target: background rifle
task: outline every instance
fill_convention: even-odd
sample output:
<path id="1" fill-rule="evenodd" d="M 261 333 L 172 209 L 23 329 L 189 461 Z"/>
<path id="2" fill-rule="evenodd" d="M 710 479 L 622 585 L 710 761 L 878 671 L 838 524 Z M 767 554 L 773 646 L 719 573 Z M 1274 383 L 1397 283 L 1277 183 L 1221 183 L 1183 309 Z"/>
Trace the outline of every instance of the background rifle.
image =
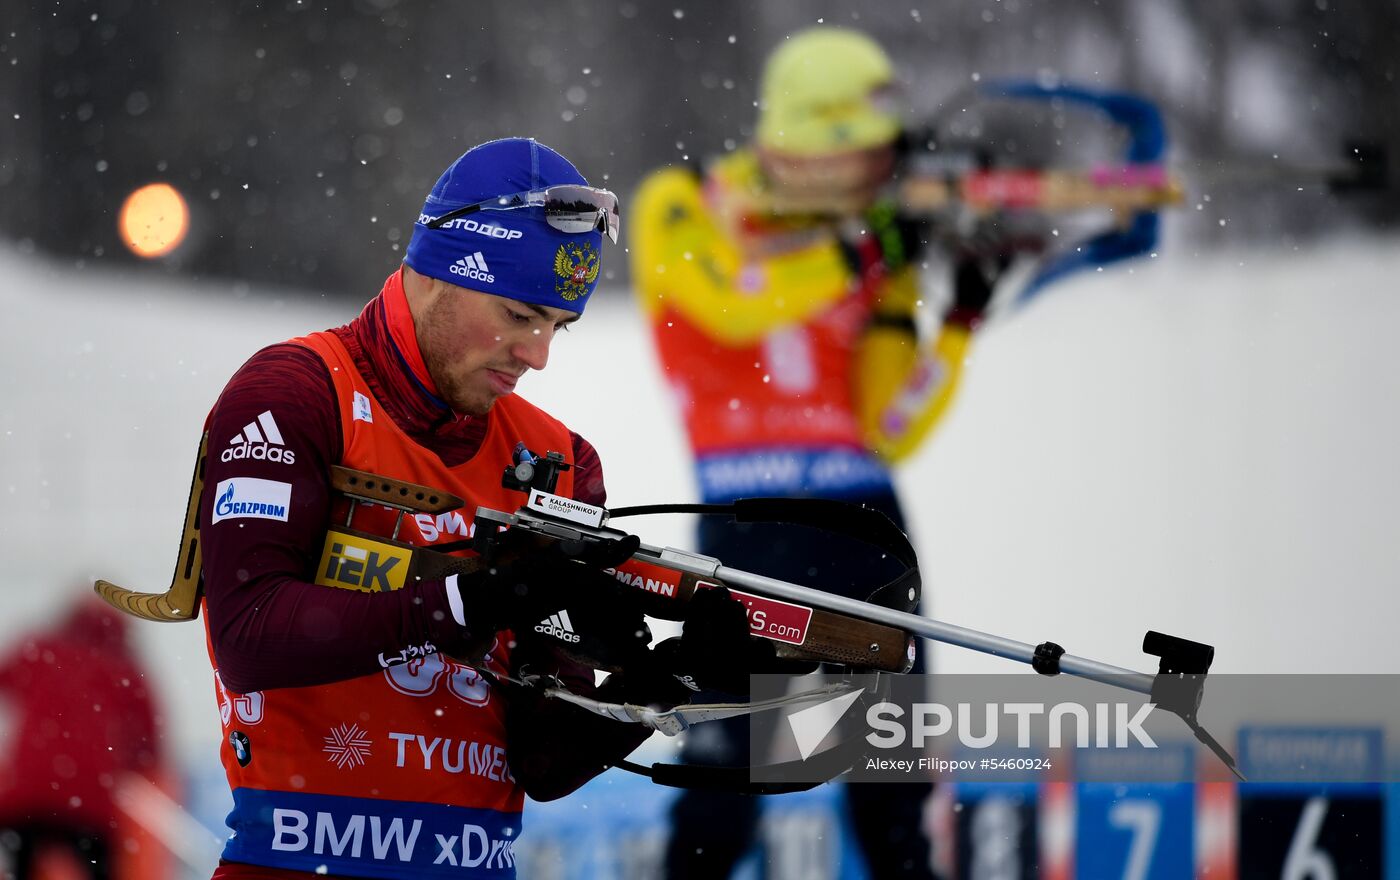
<path id="1" fill-rule="evenodd" d="M 935 236 L 953 244 L 975 241 L 991 227 L 1006 257 L 1025 252 L 1041 256 L 1033 273 L 1014 296 L 1020 306 L 1063 277 L 1152 253 L 1159 245 L 1161 211 L 1182 206 L 1192 191 L 1199 192 L 1223 184 L 1282 184 L 1325 187 L 1329 192 L 1346 195 L 1383 190 L 1388 186 L 1387 153 L 1379 144 L 1347 143 L 1335 164 L 1306 165 L 1271 159 L 1205 161 L 1190 169 L 1169 165 L 1167 124 L 1153 101 L 1132 93 L 1071 85 L 1008 80 L 983 83 L 949 98 L 942 113 L 902 135 L 893 183 L 878 197 L 910 221 L 931 223 Z M 1065 111 L 1075 110 L 1106 127 L 1111 154 L 1078 168 L 1064 167 L 1065 158 L 1028 160 L 1026 142 L 1046 141 L 1047 131 L 1030 129 L 1014 152 L 999 156 L 986 131 L 956 132 L 964 111 L 994 106 L 1019 123 L 1038 110 L 1065 115 L 1065 127 L 1052 127 L 1056 141 L 1078 125 Z M 812 191 L 764 192 L 758 206 L 777 215 L 856 216 L 868 206 L 869 193 L 836 194 L 816 188 Z M 1094 224 L 1080 218 L 1091 213 L 1100 217 Z M 1066 233 L 1048 234 L 1051 226 Z"/>

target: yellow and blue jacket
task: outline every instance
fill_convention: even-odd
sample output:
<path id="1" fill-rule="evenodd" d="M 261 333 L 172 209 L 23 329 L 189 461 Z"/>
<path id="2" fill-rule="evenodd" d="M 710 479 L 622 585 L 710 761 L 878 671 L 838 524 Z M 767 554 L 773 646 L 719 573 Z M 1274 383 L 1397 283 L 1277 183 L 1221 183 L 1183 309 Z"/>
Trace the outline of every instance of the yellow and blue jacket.
<path id="1" fill-rule="evenodd" d="M 710 502 L 757 494 L 856 496 L 889 489 L 888 465 L 912 453 L 944 414 L 958 383 L 971 332 L 965 324 L 945 322 L 932 340 L 920 340 L 914 330 L 920 288 L 914 268 L 887 273 L 878 257 L 859 261 L 868 268 L 853 270 L 831 225 L 780 220 L 751 209 L 762 182 L 753 154 L 740 151 L 721 160 L 704 180 L 680 167 L 659 170 L 642 183 L 630 210 L 632 271 L 636 295 L 651 324 L 665 377 L 676 393 L 698 466 L 702 495 Z M 869 255 L 875 245 L 861 234 L 856 249 Z"/>

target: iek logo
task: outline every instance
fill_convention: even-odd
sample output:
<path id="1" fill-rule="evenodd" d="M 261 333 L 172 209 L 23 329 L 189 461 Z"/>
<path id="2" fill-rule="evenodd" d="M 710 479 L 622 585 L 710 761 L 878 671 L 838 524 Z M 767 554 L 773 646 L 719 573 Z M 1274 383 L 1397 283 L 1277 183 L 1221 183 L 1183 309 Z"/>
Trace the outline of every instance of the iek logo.
<path id="1" fill-rule="evenodd" d="M 331 542 L 322 570 L 322 583 L 331 586 L 340 586 L 369 591 L 390 591 L 403 585 L 405 578 L 404 570 L 395 571 L 399 564 L 408 558 L 408 552 L 386 545 L 380 545 L 383 551 L 341 542 Z"/>

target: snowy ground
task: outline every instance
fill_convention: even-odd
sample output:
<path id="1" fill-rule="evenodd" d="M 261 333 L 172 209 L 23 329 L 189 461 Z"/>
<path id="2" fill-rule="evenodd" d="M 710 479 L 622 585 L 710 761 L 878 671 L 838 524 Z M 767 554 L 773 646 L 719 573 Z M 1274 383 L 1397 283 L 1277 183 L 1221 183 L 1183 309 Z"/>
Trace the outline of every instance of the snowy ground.
<path id="1" fill-rule="evenodd" d="M 1148 669 L 1138 650 L 1143 630 L 1155 628 L 1216 644 L 1218 671 L 1400 672 L 1400 659 L 1386 649 L 1400 608 L 1400 558 L 1389 543 L 1400 530 L 1400 443 L 1399 248 L 1394 240 L 1353 240 L 1296 252 L 1167 257 L 1070 281 L 983 332 L 953 414 L 900 477 L 936 617 L 1032 642 L 1052 638 L 1077 654 Z M 228 375 L 260 345 L 346 320 L 353 310 L 276 292 L 61 267 L 0 250 L 0 493 L 0 539 L 7 567 L 0 646 L 100 575 L 137 589 L 156 590 L 168 585 L 200 421 Z M 640 319 L 622 296 L 599 297 L 584 322 L 558 344 L 549 370 L 522 382 L 523 394 L 554 412 L 599 446 L 616 505 L 688 499 L 694 492 L 682 439 L 663 391 Z M 178 755 L 213 764 L 217 728 L 200 626 L 141 624 L 138 630 L 167 707 Z M 934 659 L 944 671 L 1007 671 L 1008 663 L 948 649 Z M 684 525 L 657 519 L 643 534 L 652 543 L 690 544 Z"/>

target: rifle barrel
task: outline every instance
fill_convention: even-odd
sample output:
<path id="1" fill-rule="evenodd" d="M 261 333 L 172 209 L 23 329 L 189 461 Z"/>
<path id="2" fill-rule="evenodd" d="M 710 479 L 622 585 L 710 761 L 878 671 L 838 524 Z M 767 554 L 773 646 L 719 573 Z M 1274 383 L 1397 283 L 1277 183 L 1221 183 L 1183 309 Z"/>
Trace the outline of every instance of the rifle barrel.
<path id="1" fill-rule="evenodd" d="M 1030 664 L 1036 651 L 1033 645 L 924 617 L 891 609 L 721 565 L 714 573 L 715 577 L 726 584 L 752 590 L 768 596 L 824 609 L 902 629 L 930 640 L 942 642 Z M 1068 654 L 1058 660 L 1061 671 L 1072 675 L 1142 693 L 1150 693 L 1154 676 Z"/>

